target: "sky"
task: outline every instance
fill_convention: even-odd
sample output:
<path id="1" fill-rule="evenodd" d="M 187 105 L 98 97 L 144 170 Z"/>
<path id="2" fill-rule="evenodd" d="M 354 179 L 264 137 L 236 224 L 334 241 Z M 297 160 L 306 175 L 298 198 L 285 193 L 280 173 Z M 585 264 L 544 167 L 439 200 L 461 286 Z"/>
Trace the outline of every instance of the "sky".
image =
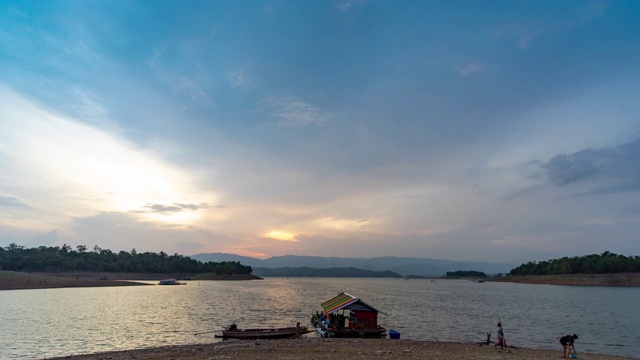
<path id="1" fill-rule="evenodd" d="M 0 1 L 0 246 L 68 246 L 189 255 L 211 251 L 263 258 L 282 255 L 357 257 L 396 256 L 515 263 L 610 252 L 640 256 L 640 1 L 369 1 L 365 0 L 193 1 Z"/>

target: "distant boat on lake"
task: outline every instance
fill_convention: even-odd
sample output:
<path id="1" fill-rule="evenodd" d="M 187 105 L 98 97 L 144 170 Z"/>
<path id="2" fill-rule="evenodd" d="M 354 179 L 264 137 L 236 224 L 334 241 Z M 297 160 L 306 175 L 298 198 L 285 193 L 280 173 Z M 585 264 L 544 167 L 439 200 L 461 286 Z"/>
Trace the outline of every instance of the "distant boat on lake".
<path id="1" fill-rule="evenodd" d="M 186 283 L 178 281 L 177 279 L 163 279 L 165 280 L 161 280 L 158 285 L 186 285 Z"/>

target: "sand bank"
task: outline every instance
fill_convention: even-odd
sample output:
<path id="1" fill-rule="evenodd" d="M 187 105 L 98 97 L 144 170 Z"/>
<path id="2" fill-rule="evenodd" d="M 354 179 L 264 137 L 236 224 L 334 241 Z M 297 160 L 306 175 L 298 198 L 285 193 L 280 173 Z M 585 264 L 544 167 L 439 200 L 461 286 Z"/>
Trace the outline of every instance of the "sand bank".
<path id="1" fill-rule="evenodd" d="M 5 271 L 0 271 L 0 290 L 38 289 L 53 288 L 88 287 L 123 286 L 148 285 L 146 284 L 137 282 L 116 280 L 108 277 L 100 276 L 87 277 L 77 276 L 69 276 L 65 277 L 59 276 L 55 276 L 48 274 L 40 274 Z"/>
<path id="2" fill-rule="evenodd" d="M 531 284 L 565 285 L 588 286 L 605 286 L 628 287 L 640 287 L 640 272 L 635 273 L 623 273 L 601 274 L 576 274 L 554 275 L 537 275 L 515 276 L 509 276 L 498 278 L 487 278 L 486 281 L 501 282 L 507 282 Z"/>
<path id="3" fill-rule="evenodd" d="M 47 273 L 39 272 L 31 273 L 8 271 L 4 271 L 0 270 L 0 290 L 38 289 L 57 288 L 88 287 L 125 286 L 150 285 L 139 281 L 156 281 L 166 278 L 174 278 L 181 277 L 177 274 L 158 274 L 136 273 L 89 272 L 59 273 Z M 198 274 L 190 278 L 194 281 L 205 281 L 214 280 L 218 281 L 227 280 L 256 280 L 261 278 L 248 274 L 228 275 Z"/>
<path id="4" fill-rule="evenodd" d="M 462 359 L 488 360 L 499 359 L 562 359 L 562 350 L 559 344 L 556 351 L 519 348 L 500 349 L 475 343 L 470 344 L 406 340 L 374 339 L 324 339 L 308 336 L 296 339 L 270 340 L 227 340 L 215 343 L 164 347 L 62 357 L 53 359 L 90 360 L 129 360 L 136 359 L 167 360 L 172 359 L 201 360 L 230 359 L 237 360 L 272 359 L 328 359 L 451 359 L 455 360 Z M 579 353 L 579 359 L 603 360 L 626 359 L 630 358 L 583 353 Z M 580 349 L 578 342 L 575 346 Z"/>
<path id="5" fill-rule="evenodd" d="M 177 274 L 118 273 L 102 272 L 47 273 L 26 273 L 0 270 L 0 290 L 30 289 L 77 287 L 120 286 L 149 285 L 135 281 L 156 281 L 164 278 L 181 277 Z M 607 286 L 640 287 L 640 273 L 621 273 L 619 274 L 583 274 L 561 275 L 519 276 L 508 276 L 500 278 L 486 278 L 487 282 L 508 282 L 534 284 L 568 285 L 587 286 Z M 261 278 L 255 276 L 242 274 L 229 276 L 208 274 L 197 274 L 191 277 L 193 281 L 208 280 L 257 280 Z"/>

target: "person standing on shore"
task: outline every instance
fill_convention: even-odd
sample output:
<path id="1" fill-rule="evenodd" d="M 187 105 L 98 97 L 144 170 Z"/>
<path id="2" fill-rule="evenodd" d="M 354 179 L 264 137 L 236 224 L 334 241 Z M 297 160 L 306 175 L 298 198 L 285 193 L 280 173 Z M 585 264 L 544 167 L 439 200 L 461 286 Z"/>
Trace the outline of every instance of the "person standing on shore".
<path id="1" fill-rule="evenodd" d="M 505 348 L 507 347 L 501 322 L 499 322 L 496 329 L 497 337 L 498 341 L 495 346 L 497 346 L 499 345 L 501 349 Z"/>
<path id="2" fill-rule="evenodd" d="M 568 335 L 557 337 L 562 345 L 563 347 L 563 357 L 565 358 L 569 358 L 571 353 L 572 349 L 574 354 L 576 352 L 574 344 L 574 341 L 578 339 L 578 336 L 575 334 L 571 335 Z"/>

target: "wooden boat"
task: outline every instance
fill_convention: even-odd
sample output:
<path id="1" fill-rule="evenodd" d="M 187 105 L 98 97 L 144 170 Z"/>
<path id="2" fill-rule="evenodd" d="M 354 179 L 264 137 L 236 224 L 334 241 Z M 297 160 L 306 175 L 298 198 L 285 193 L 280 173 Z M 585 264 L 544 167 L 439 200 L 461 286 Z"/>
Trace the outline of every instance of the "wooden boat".
<path id="1" fill-rule="evenodd" d="M 223 330 L 221 335 L 215 335 L 215 337 L 226 339 L 234 338 L 235 339 L 264 339 L 287 338 L 299 336 L 313 331 L 314 330 L 309 330 L 307 326 L 300 326 L 299 321 L 295 327 L 273 328 L 264 328 L 242 329 L 238 328 L 234 323 Z"/>
<path id="2" fill-rule="evenodd" d="M 180 282 L 176 279 L 164 279 L 159 282 L 159 285 L 186 285 L 186 283 L 182 282 Z"/>

